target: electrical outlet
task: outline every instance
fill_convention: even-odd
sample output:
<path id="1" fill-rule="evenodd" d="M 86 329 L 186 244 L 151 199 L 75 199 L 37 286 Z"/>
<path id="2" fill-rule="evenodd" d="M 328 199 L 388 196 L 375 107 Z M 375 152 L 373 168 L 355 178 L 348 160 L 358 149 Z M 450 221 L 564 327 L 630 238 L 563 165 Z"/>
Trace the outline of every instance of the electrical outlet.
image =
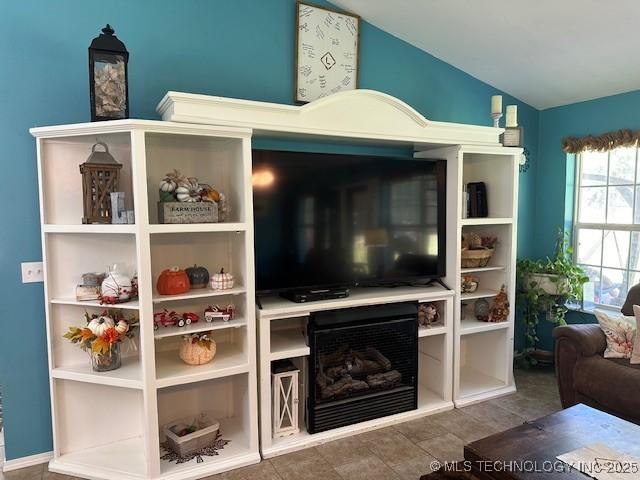
<path id="1" fill-rule="evenodd" d="M 21 262 L 22 274 L 22 283 L 30 283 L 43 282 L 44 280 L 43 266 L 42 262 Z"/>

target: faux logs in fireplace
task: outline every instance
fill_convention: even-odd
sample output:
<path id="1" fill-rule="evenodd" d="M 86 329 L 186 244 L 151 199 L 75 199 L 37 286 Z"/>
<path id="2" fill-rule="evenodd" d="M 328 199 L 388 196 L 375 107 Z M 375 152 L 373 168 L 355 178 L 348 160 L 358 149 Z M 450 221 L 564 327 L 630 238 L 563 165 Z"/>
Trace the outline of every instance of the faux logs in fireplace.
<path id="1" fill-rule="evenodd" d="M 413 302 L 319 312 L 311 315 L 309 322 L 309 343 L 310 347 L 309 366 L 310 378 L 308 384 L 307 409 L 307 428 L 310 434 L 411 410 L 417 409 L 417 304 Z"/>

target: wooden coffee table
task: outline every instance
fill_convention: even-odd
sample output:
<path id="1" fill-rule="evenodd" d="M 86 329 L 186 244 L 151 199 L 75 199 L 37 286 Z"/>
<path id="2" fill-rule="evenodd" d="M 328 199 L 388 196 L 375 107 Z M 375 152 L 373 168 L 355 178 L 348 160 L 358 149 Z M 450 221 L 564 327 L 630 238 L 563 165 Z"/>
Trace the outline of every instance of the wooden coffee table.
<path id="1" fill-rule="evenodd" d="M 557 471 L 546 471 L 550 468 L 564 468 L 563 464 L 555 456 L 597 443 L 601 443 L 618 452 L 627 454 L 640 459 L 640 426 L 581 404 L 471 443 L 464 448 L 465 460 L 471 462 L 475 474 L 482 478 L 496 480 L 545 480 L 549 479 L 572 480 L 584 480 L 592 478 L 576 470 L 569 471 L 568 466 L 561 474 Z M 640 479 L 640 472 L 624 474 L 631 480 Z M 531 470 L 531 466 L 538 466 L 537 471 L 521 471 L 518 464 L 527 466 L 524 470 Z M 504 471 L 511 467 L 512 471 Z"/>

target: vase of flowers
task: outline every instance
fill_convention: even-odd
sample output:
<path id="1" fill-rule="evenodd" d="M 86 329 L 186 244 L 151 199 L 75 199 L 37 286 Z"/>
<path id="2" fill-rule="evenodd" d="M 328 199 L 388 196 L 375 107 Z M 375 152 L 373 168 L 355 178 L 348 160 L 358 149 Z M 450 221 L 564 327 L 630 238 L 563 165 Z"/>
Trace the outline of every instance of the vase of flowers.
<path id="1" fill-rule="evenodd" d="M 80 348 L 89 353 L 94 371 L 101 372 L 115 370 L 121 366 L 121 343 L 126 340 L 131 342 L 139 321 L 133 317 L 129 319 L 125 318 L 121 311 L 113 310 L 105 310 L 100 315 L 85 313 L 85 325 L 81 327 L 71 326 L 64 336 L 74 344 L 78 344 Z"/>
<path id="2" fill-rule="evenodd" d="M 93 370 L 97 372 L 104 372 L 118 369 L 121 365 L 121 357 L 120 344 L 115 342 L 105 353 L 90 352 L 91 361 Z"/>

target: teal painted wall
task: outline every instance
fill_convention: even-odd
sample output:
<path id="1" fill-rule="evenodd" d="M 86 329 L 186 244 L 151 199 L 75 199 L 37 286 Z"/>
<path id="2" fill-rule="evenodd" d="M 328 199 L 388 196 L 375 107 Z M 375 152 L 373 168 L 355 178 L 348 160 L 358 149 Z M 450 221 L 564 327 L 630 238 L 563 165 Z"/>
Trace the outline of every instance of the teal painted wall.
<path id="1" fill-rule="evenodd" d="M 41 259 L 35 152 L 34 142 L 26 130 L 35 126 L 89 121 L 87 66 L 87 45 L 105 23 L 110 22 L 131 53 L 130 72 L 131 115 L 135 118 L 156 118 L 155 107 L 167 89 L 292 104 L 293 79 L 294 0 L 148 0 L 103 2 L 96 0 L 25 0 L 18 2 L 3 2 L 0 18 L 0 66 L 0 91 L 5 92 L 0 119 L 0 139 L 5 199 L 20 199 L 19 208 L 0 209 L 0 290 L 1 294 L 0 379 L 5 409 L 6 455 L 11 459 L 51 450 L 49 395 L 47 375 L 42 285 L 21 285 L 19 262 Z M 379 90 L 400 98 L 432 120 L 488 125 L 490 96 L 500 91 L 368 24 L 362 24 L 360 87 Z M 533 229 L 538 128 L 538 111 L 505 95 L 504 104 L 517 103 L 534 164 L 521 178 L 519 254 L 529 256 L 534 250 Z"/>
<path id="2" fill-rule="evenodd" d="M 531 254 L 538 259 L 553 254 L 556 229 L 560 226 L 571 228 L 574 203 L 575 158 L 564 153 L 561 146 L 562 139 L 567 136 L 583 136 L 589 134 L 598 134 L 623 128 L 640 129 L 640 91 L 626 93 L 549 109 L 540 112 L 539 143 L 537 162 L 536 194 L 533 238 Z M 551 333 L 553 326 L 550 322 L 542 322 L 540 330 L 541 348 L 553 348 Z M 590 314 L 570 312 L 567 317 L 568 323 L 592 323 L 596 321 L 594 316 Z"/>
<path id="3" fill-rule="evenodd" d="M 540 112 L 539 146 L 537 159 L 537 178 L 535 183 L 537 188 L 534 241 L 532 254 L 539 258 L 552 254 L 556 229 L 564 224 L 567 216 L 565 205 L 572 211 L 573 199 L 573 190 L 565 187 L 573 183 L 573 170 L 567 167 L 567 157 L 561 147 L 562 139 L 567 136 L 583 136 L 589 134 L 598 134 L 623 128 L 640 129 L 640 91 L 626 93 L 544 110 Z"/>

